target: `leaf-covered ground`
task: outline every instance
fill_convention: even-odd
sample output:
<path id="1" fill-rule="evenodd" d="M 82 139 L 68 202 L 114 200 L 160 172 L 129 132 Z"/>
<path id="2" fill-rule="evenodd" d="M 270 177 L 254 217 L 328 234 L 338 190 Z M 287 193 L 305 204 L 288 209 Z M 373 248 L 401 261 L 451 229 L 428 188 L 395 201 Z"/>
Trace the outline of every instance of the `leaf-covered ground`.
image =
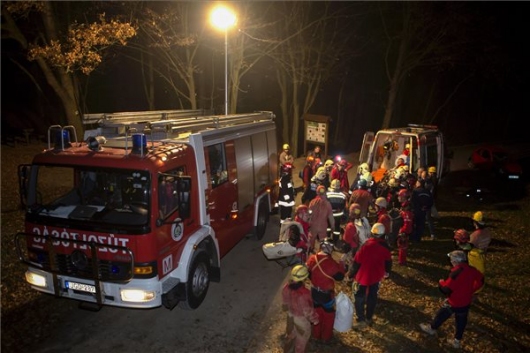
<path id="1" fill-rule="evenodd" d="M 383 282 L 374 325 L 362 331 L 351 330 L 345 333 L 336 333 L 334 342 L 328 345 L 318 345 L 311 340 L 307 352 L 369 352 L 373 353 L 416 352 L 454 352 L 445 341 L 453 334 L 454 322 L 451 318 L 440 330 L 437 337 L 430 337 L 420 331 L 418 325 L 431 319 L 443 299 L 436 286 L 438 279 L 446 277 L 449 267 L 446 254 L 453 249 L 452 236 L 454 228 L 470 228 L 469 218 L 477 209 L 484 211 L 494 235 L 486 261 L 486 287 L 472 307 L 467 328 L 464 336 L 462 352 L 530 352 L 530 197 L 511 202 L 479 203 L 462 198 L 453 188 L 440 189 L 441 194 L 437 205 L 441 215 L 436 224 L 437 239 L 433 241 L 427 238 L 418 244 L 413 244 L 409 250 L 407 267 L 395 265 L 391 277 Z M 18 260 L 13 243 L 13 234 L 22 230 L 23 214 L 19 208 L 17 164 L 30 162 L 33 155 L 44 147 L 41 143 L 28 146 L 2 146 L 1 218 L 1 268 L 2 352 L 24 351 L 13 347 L 23 347 L 39 339 L 58 317 L 46 310 L 53 310 L 53 306 L 38 306 L 42 301 L 41 294 L 28 288 L 23 279 L 25 268 Z M 262 325 L 260 339 L 247 352 L 280 352 L 283 338 L 285 315 L 281 310 L 273 310 Z M 336 290 L 351 294 L 351 289 L 344 283 L 340 283 Z M 30 318 L 34 324 L 37 319 L 38 325 L 28 325 Z"/>

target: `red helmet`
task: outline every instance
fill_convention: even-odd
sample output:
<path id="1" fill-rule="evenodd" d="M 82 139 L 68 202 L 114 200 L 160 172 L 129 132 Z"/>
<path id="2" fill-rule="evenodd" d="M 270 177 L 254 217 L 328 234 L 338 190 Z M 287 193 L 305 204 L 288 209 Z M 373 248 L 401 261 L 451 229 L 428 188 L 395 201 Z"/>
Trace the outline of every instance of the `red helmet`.
<path id="1" fill-rule="evenodd" d="M 296 209 L 295 213 L 298 214 L 305 213 L 303 212 L 308 212 L 308 206 L 304 204 L 300 204 L 302 205 L 299 205 Z"/>
<path id="2" fill-rule="evenodd" d="M 318 186 L 316 190 L 318 196 L 319 195 L 324 195 L 326 194 L 326 190 L 325 186 L 321 185 L 319 186 Z"/>
<path id="3" fill-rule="evenodd" d="M 454 239 L 459 242 L 462 243 L 468 243 L 470 240 L 470 236 L 468 232 L 464 229 L 459 229 L 455 231 L 454 232 Z"/>
<path id="4" fill-rule="evenodd" d="M 409 191 L 406 189 L 400 189 L 398 193 L 398 197 L 401 198 L 408 198 L 409 196 Z"/>
<path id="5" fill-rule="evenodd" d="M 347 161 L 345 159 L 341 159 L 339 163 L 340 166 L 347 166 Z"/>

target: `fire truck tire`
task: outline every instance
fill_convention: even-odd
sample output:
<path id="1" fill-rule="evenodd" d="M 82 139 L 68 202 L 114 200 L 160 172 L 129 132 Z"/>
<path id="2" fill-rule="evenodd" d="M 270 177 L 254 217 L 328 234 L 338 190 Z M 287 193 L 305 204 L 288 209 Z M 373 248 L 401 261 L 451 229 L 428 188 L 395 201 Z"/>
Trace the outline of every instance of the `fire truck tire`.
<path id="1" fill-rule="evenodd" d="M 255 232 L 257 240 L 261 240 L 264 236 L 266 230 L 266 226 L 269 219 L 269 211 L 268 207 L 266 203 L 262 201 L 259 206 L 258 211 L 257 223 L 255 227 Z"/>
<path id="2" fill-rule="evenodd" d="M 210 279 L 209 278 L 210 265 L 209 258 L 206 252 L 200 251 L 194 257 L 190 269 L 188 280 L 185 287 L 186 293 L 186 300 L 180 302 L 179 305 L 183 310 L 193 310 L 199 307 L 205 298 L 209 288 Z"/>

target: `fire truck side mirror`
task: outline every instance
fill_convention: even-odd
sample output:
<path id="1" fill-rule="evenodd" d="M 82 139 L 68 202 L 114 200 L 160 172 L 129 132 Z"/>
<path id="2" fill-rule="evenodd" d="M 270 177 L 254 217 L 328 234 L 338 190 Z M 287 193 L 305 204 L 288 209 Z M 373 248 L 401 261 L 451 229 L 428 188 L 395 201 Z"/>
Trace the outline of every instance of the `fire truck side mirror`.
<path id="1" fill-rule="evenodd" d="M 191 177 L 180 177 L 178 181 L 179 209 L 180 218 L 184 219 L 189 217 L 191 208 L 190 205 L 191 180 Z"/>
<path id="2" fill-rule="evenodd" d="M 27 187 L 30 174 L 31 165 L 28 164 L 18 165 L 18 175 L 19 185 L 20 207 L 24 209 L 27 205 Z"/>

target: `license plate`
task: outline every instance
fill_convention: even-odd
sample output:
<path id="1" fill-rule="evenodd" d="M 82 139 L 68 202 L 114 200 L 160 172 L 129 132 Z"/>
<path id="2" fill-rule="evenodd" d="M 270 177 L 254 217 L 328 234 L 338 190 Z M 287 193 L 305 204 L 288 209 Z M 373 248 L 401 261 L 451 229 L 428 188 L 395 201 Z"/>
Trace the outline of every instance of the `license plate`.
<path id="1" fill-rule="evenodd" d="M 65 281 L 65 287 L 69 289 L 75 290 L 92 293 L 96 293 L 96 289 L 94 285 L 91 285 L 80 283 L 68 281 Z"/>
<path id="2" fill-rule="evenodd" d="M 519 176 L 517 175 L 509 175 L 508 178 L 511 179 L 519 179 Z"/>

